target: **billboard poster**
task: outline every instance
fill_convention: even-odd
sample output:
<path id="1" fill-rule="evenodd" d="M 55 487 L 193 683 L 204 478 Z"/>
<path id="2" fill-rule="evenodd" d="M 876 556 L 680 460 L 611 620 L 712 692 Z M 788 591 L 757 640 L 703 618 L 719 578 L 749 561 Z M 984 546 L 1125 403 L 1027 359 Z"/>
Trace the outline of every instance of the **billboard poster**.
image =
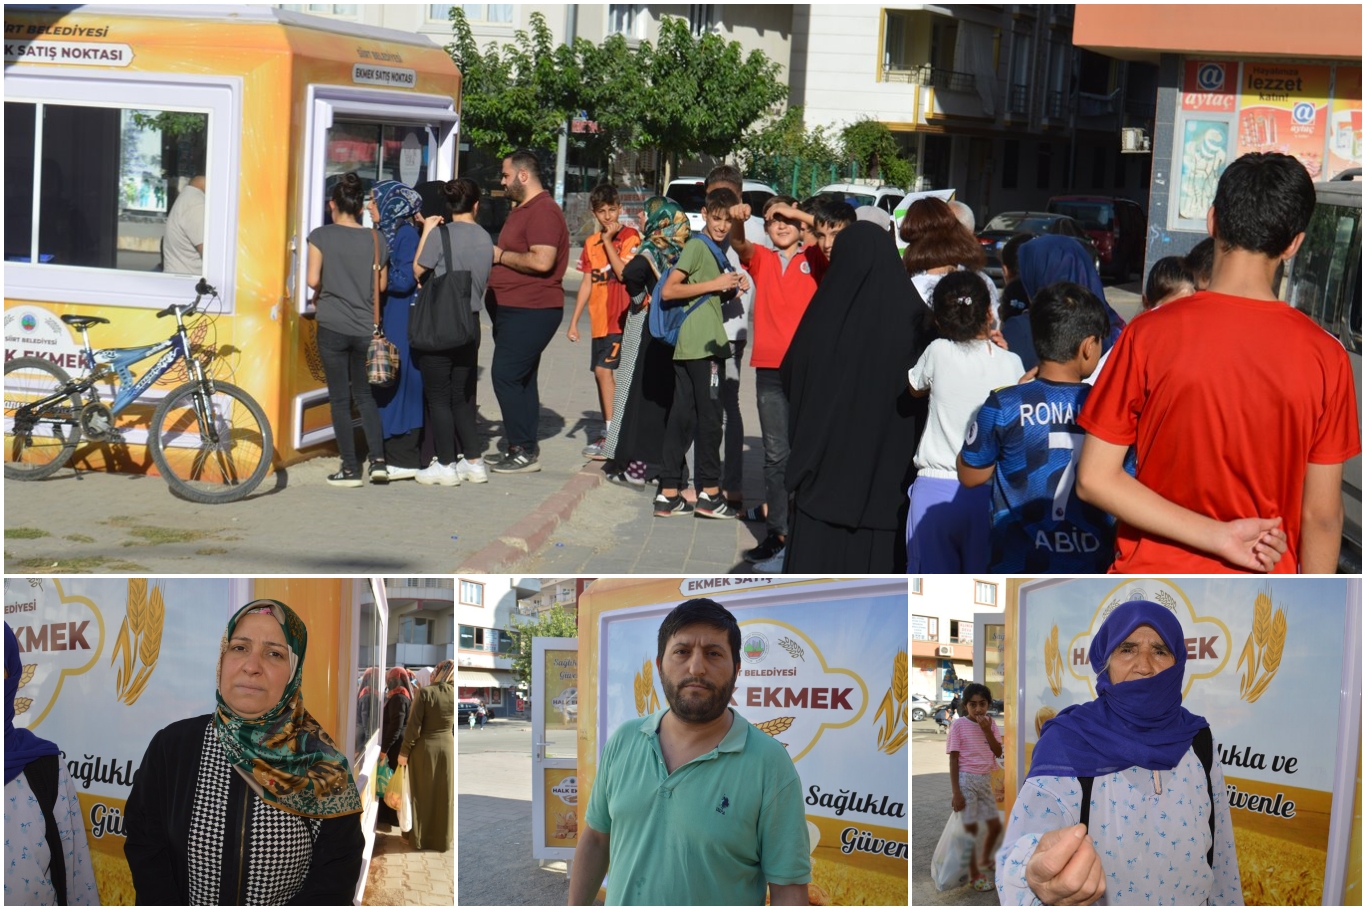
<path id="1" fill-rule="evenodd" d="M 1219 179 L 1229 159 L 1229 124 L 1220 120 L 1187 118 L 1182 129 L 1182 146 L 1177 217 L 1183 221 L 1196 223 L 1199 230 L 1204 230 L 1206 214 L 1212 204 Z"/>
<path id="2" fill-rule="evenodd" d="M 578 794 L 576 770 L 572 768 L 542 768 L 545 795 L 543 821 L 546 847 L 574 848 L 577 844 L 578 818 Z"/>
<path id="3" fill-rule="evenodd" d="M 1361 144 L 1362 124 L 1361 107 L 1362 67 L 1340 67 L 1335 68 L 1333 99 L 1330 105 L 1328 129 L 1328 142 L 1329 156 L 1327 177 L 1331 178 L 1346 169 L 1361 166 Z"/>
<path id="4" fill-rule="evenodd" d="M 578 652 L 571 650 L 548 650 L 544 652 L 543 680 L 545 701 L 541 708 L 546 731 L 575 731 L 577 727 L 577 704 Z"/>
<path id="5" fill-rule="evenodd" d="M 1238 78 L 1238 63 L 1231 61 L 1209 61 L 1187 60 L 1184 67 L 1183 90 L 1181 94 L 1181 109 L 1185 111 L 1222 113 L 1231 114 L 1236 110 Z"/>
<path id="6" fill-rule="evenodd" d="M 741 631 L 741 663 L 731 708 L 786 748 L 801 779 L 812 851 L 811 904 L 904 904 L 908 899 L 908 836 L 909 634 L 906 596 L 827 591 L 818 594 L 726 598 L 725 605 L 736 617 Z M 598 747 L 618 728 L 668 704 L 655 667 L 658 625 L 673 604 L 641 611 L 604 613 L 598 661 Z"/>
<path id="7" fill-rule="evenodd" d="M 212 712 L 216 707 L 214 670 L 227 617 L 243 598 L 246 584 L 227 579 L 83 579 L 9 578 L 5 580 L 5 619 L 18 638 L 24 674 L 15 701 L 15 725 L 56 743 L 78 793 L 98 891 L 103 904 L 133 904 L 135 895 L 124 854 L 123 812 L 134 776 L 153 734 L 174 721 Z"/>
<path id="8" fill-rule="evenodd" d="M 1327 136 L 1329 88 L 1331 71 L 1329 66 L 1250 62 L 1243 64 L 1235 158 L 1250 152 L 1276 152 L 1291 155 L 1301 162 L 1315 181 L 1323 179 L 1324 153 Z"/>
<path id="9" fill-rule="evenodd" d="M 1343 817 L 1334 824 L 1334 793 L 1355 779 L 1359 729 L 1344 721 L 1338 692 L 1357 652 L 1346 653 L 1349 599 L 1361 596 L 1348 579 L 1167 579 L 1135 578 L 1116 583 L 1114 579 L 1085 579 L 1023 584 L 1019 596 L 1017 641 L 1023 697 L 1011 735 L 1022 737 L 1020 780 L 1025 776 L 1043 723 L 1065 707 L 1095 698 L 1095 677 L 1088 660 L 1091 639 L 1112 609 L 1129 600 L 1152 600 L 1172 610 L 1183 626 L 1187 656 L 1183 702 L 1186 708 L 1209 719 L 1227 785 L 1245 901 L 1250 905 L 1302 905 L 1322 903 L 1329 869 L 1330 840 L 1341 838 L 1343 848 L 1351 826 L 1352 792 L 1345 793 Z"/>

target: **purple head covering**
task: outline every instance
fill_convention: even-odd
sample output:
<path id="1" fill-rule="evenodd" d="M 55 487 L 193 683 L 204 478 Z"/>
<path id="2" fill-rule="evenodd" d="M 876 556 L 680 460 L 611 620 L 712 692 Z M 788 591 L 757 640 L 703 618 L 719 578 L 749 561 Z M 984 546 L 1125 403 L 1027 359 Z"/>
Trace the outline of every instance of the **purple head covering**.
<path id="1" fill-rule="evenodd" d="M 17 728 L 13 725 L 15 714 L 14 704 L 23 668 L 17 638 L 6 621 L 4 646 L 6 678 L 4 682 L 5 716 L 5 741 L 4 752 L 6 785 L 18 776 L 27 764 L 43 756 L 60 754 L 57 745 L 36 735 L 27 729 Z"/>
<path id="2" fill-rule="evenodd" d="M 1097 675 L 1095 700 L 1066 708 L 1046 723 L 1034 751 L 1028 776 L 1093 777 L 1135 766 L 1156 770 L 1172 770 L 1186 753 L 1197 731 L 1209 725 L 1206 719 L 1187 711 L 1181 704 L 1187 654 L 1181 624 L 1170 608 L 1148 601 L 1131 601 L 1115 608 L 1092 639 L 1089 661 Z M 1154 628 L 1176 658 L 1175 665 L 1150 677 L 1112 684 L 1103 668 L 1114 649 L 1142 624 Z"/>

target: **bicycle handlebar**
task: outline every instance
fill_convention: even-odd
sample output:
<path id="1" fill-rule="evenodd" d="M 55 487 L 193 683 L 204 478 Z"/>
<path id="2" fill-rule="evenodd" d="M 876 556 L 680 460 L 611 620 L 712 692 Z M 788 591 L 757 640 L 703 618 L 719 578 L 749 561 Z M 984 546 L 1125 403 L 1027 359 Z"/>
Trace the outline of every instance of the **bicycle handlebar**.
<path id="1" fill-rule="evenodd" d="M 196 297 L 193 303 L 188 305 L 180 304 L 172 304 L 157 313 L 157 319 L 176 314 L 178 311 L 184 314 L 193 313 L 197 307 L 203 295 L 217 297 L 217 290 L 207 282 L 202 276 L 196 285 Z"/>

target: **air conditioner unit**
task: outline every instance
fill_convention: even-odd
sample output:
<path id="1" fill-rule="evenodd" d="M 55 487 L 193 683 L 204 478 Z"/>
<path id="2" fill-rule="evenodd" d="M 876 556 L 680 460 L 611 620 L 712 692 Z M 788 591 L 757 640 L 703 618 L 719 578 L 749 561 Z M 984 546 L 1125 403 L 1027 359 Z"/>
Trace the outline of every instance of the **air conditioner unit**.
<path id="1" fill-rule="evenodd" d="M 1151 153 L 1151 140 L 1145 130 L 1141 128 L 1122 128 L 1121 133 L 1121 152 L 1126 153 Z"/>
<path id="2" fill-rule="evenodd" d="M 940 645 L 938 648 L 938 656 L 945 657 L 953 657 L 953 650 L 952 646 L 944 645 Z"/>

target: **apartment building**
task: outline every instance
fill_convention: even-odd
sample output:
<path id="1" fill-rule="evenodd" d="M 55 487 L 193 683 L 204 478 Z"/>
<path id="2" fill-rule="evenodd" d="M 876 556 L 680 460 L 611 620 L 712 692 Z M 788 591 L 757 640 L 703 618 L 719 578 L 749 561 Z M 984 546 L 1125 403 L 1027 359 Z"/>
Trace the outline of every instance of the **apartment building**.
<path id="1" fill-rule="evenodd" d="M 496 716 L 503 716 L 515 709 L 515 682 L 511 670 L 514 647 L 509 619 L 517 611 L 518 598 L 535 596 L 540 590 L 538 580 L 503 576 L 457 576 L 454 585 L 454 609 L 459 635 L 457 666 L 458 694 L 460 698 L 475 698 L 495 708 Z"/>
<path id="2" fill-rule="evenodd" d="M 1005 577 L 993 575 L 913 577 L 910 581 L 911 645 L 912 669 L 910 691 L 936 701 L 950 699 L 968 682 L 990 682 L 973 676 L 973 647 L 980 631 L 979 620 L 985 615 L 1003 615 L 1006 595 Z"/>
<path id="3" fill-rule="evenodd" d="M 527 616 L 546 612 L 558 605 L 573 619 L 577 619 L 577 603 L 579 597 L 594 579 L 590 577 L 539 578 L 540 592 L 519 601 L 519 612 Z"/>

